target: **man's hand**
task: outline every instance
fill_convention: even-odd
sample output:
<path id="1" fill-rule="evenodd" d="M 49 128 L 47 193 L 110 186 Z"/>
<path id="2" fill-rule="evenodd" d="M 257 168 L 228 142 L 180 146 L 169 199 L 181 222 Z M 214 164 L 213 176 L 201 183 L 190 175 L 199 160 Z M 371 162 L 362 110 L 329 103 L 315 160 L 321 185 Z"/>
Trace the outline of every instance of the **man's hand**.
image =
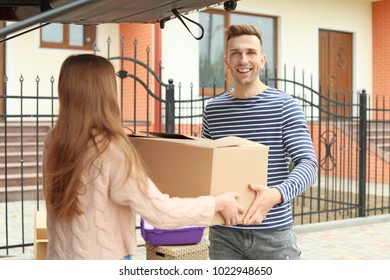
<path id="1" fill-rule="evenodd" d="M 265 219 L 267 214 L 273 206 L 282 202 L 282 197 L 280 193 L 277 189 L 267 187 L 263 185 L 259 185 L 249 184 L 249 188 L 254 191 L 256 195 L 254 200 L 248 210 L 244 218 L 243 223 L 247 225 L 252 224 L 261 224 L 264 219 Z"/>

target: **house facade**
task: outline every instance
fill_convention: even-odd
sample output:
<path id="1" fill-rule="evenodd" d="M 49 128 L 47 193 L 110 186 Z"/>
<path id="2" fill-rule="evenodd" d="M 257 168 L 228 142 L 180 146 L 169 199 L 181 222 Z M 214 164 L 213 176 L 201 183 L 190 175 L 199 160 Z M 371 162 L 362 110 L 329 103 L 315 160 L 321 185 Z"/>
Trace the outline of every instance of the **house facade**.
<path id="1" fill-rule="evenodd" d="M 161 76 L 163 80 L 173 79 L 176 86 L 180 83 L 183 88 L 183 96 L 190 95 L 190 90 L 198 95 L 202 85 L 209 89 L 214 79 L 217 83 L 217 89 L 231 86 L 229 76 L 225 85 L 221 78 L 224 74 L 222 59 L 224 47 L 223 29 L 230 23 L 249 23 L 257 25 L 264 35 L 264 51 L 267 57 L 270 74 L 275 76 L 292 75 L 302 76 L 303 81 L 313 78 L 313 88 L 319 91 L 322 84 L 331 85 L 337 90 L 347 92 L 349 101 L 356 101 L 356 92 L 365 89 L 370 96 L 386 94 L 390 63 L 388 54 L 390 33 L 389 28 L 390 0 L 375 1 L 371 0 L 293 0 L 241 0 L 234 11 L 225 11 L 222 6 L 191 13 L 186 16 L 204 27 L 203 39 L 197 41 L 193 36 L 199 36 L 202 29 L 186 20 L 192 35 L 177 18 L 167 21 L 163 29 L 157 24 L 102 24 L 96 26 L 95 49 L 77 49 L 42 47 L 42 31 L 38 29 L 4 42 L 4 71 L 7 77 L 4 90 L 7 95 L 36 94 L 38 77 L 40 95 L 50 94 L 53 85 L 55 91 L 60 65 L 67 56 L 74 53 L 95 53 L 103 56 L 134 55 L 134 42 L 136 42 L 137 58 L 141 60 L 145 57 L 146 49 L 150 52 L 150 65 L 156 69 L 161 65 Z M 18 114 L 21 105 L 11 99 L 7 101 L 7 114 Z M 34 112 L 36 106 L 27 104 L 24 110 Z M 124 104 L 131 104 L 132 98 L 125 96 Z M 125 105 L 124 109 L 130 117 L 132 110 Z M 122 66 L 115 60 L 115 65 L 118 70 Z M 45 110 L 43 105 L 40 110 Z"/>

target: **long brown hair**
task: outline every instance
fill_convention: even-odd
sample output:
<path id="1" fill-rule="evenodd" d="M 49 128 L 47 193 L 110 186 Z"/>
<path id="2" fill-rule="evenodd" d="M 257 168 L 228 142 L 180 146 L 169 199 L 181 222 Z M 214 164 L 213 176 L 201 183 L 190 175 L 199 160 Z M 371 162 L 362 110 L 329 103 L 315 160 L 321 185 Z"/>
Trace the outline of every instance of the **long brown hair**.
<path id="1" fill-rule="evenodd" d="M 113 65 L 104 57 L 88 54 L 70 56 L 63 62 L 60 72 L 58 87 L 59 105 L 59 116 L 53 129 L 44 170 L 44 185 L 47 209 L 59 218 L 70 218 L 83 212 L 78 201 L 78 196 L 84 192 L 83 186 L 80 180 L 81 173 L 93 163 L 107 148 L 110 142 L 114 141 L 123 150 L 127 166 L 127 172 L 123 177 L 123 183 L 130 176 L 132 169 L 137 170 L 137 175 L 144 184 L 146 176 L 142 165 L 121 124 L 120 111 L 118 103 L 116 78 Z M 93 150 L 93 156 L 87 156 L 85 152 Z"/>

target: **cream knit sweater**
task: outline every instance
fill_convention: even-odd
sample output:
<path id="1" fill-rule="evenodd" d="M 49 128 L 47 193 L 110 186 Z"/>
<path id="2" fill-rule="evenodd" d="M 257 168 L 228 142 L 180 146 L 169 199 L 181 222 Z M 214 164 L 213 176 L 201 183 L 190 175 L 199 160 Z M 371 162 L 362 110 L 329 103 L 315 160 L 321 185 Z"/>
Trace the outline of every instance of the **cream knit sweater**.
<path id="1" fill-rule="evenodd" d="M 135 178 L 129 178 L 124 186 L 119 187 L 118 183 L 125 171 L 124 157 L 120 150 L 115 144 L 111 143 L 101 158 L 102 168 L 91 168 L 82 172 L 82 181 L 86 184 L 85 191 L 79 198 L 84 214 L 67 221 L 53 219 L 51 214 L 47 213 L 48 246 L 47 251 L 47 259 L 114 259 L 118 260 L 127 255 L 136 255 L 135 213 L 137 213 L 154 226 L 160 228 L 175 228 L 190 225 L 207 225 L 213 217 L 215 208 L 215 201 L 213 197 L 209 196 L 194 198 L 172 198 L 160 192 L 153 182 L 149 180 L 147 189 L 143 191 Z M 44 160 L 44 167 L 46 163 L 46 151 L 50 141 L 51 133 L 48 133 L 45 141 Z M 182 186 L 185 188 L 185 181 Z"/>

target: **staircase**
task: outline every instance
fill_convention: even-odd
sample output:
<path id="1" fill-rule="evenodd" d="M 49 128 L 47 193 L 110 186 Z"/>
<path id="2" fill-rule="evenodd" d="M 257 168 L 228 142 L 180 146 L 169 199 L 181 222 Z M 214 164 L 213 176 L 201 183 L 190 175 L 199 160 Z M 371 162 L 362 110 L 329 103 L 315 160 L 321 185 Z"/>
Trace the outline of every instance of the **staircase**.
<path id="1" fill-rule="evenodd" d="M 37 127 L 35 122 L 19 124 L 21 122 L 2 122 L 0 125 L 0 202 L 8 201 L 29 200 L 43 199 L 42 186 L 42 159 L 43 143 L 45 135 L 50 128 L 50 124 L 46 123 L 41 124 Z"/>
<path id="2" fill-rule="evenodd" d="M 367 136 L 367 150 L 373 154 L 379 159 L 383 160 L 385 162 L 390 163 L 390 121 L 377 121 L 373 120 L 368 123 L 366 132 Z M 351 124 L 337 123 L 337 127 L 341 130 L 347 135 L 353 139 L 357 141 L 359 140 L 358 129 L 359 124 L 355 123 Z"/>
<path id="3" fill-rule="evenodd" d="M 372 153 L 376 154 L 379 157 L 386 162 L 390 162 L 390 123 L 379 122 L 375 123 L 369 125 L 367 135 L 368 147 Z"/>

